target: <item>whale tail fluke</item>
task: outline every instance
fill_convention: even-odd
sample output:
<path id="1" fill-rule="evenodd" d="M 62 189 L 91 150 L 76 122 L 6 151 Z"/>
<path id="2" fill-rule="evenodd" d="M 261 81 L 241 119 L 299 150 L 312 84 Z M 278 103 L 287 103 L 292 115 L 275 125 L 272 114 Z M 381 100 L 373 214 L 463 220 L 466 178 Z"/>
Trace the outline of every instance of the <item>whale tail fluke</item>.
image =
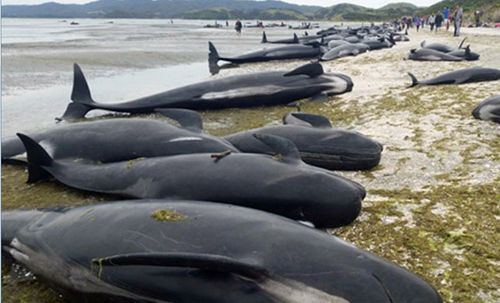
<path id="1" fill-rule="evenodd" d="M 220 57 L 217 50 L 210 40 L 208 43 L 209 45 L 209 53 L 208 58 L 209 66 L 209 70 L 212 75 L 216 74 L 219 72 L 220 68 L 217 64 L 220 58 Z"/>
<path id="2" fill-rule="evenodd" d="M 267 37 L 265 31 L 263 31 L 261 43 L 267 43 L 268 42 Z"/>
<path id="3" fill-rule="evenodd" d="M 33 183 L 38 181 L 47 179 L 51 177 L 50 173 L 43 169 L 44 166 L 50 166 L 53 164 L 53 160 L 49 154 L 35 141 L 29 137 L 23 134 L 19 133 L 17 135 L 23 143 L 25 147 L 27 155 L 28 165 L 28 178 L 27 183 Z"/>
<path id="4" fill-rule="evenodd" d="M 407 87 L 413 87 L 419 84 L 418 80 L 417 79 L 412 73 L 408 72 L 408 74 L 410 77 L 412 81 L 412 84 L 409 86 Z"/>
<path id="5" fill-rule="evenodd" d="M 64 114 L 60 119 L 65 120 L 69 120 L 80 119 L 84 117 L 88 111 L 92 110 L 95 103 L 91 96 L 90 90 L 86 79 L 79 65 L 75 63 L 74 65 L 74 69 L 73 88 L 72 92 L 71 97 L 72 102 L 68 105 Z"/>

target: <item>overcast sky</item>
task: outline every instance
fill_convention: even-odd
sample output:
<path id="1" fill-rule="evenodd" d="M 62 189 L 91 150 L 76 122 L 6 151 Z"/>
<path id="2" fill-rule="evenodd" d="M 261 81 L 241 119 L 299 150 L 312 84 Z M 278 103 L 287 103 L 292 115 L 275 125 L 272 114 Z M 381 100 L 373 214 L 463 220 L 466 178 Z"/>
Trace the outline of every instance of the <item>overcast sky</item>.
<path id="1" fill-rule="evenodd" d="M 403 2 L 404 0 L 397 0 L 393 1 L 389 0 L 356 0 L 352 1 L 332 0 L 285 0 L 285 2 L 293 3 L 298 4 L 317 5 L 322 6 L 331 6 L 335 4 L 342 3 L 349 3 L 361 5 L 368 7 L 377 8 L 385 5 L 389 3 L 399 2 Z M 11 4 L 38 4 L 47 2 L 70 3 L 76 3 L 80 4 L 87 3 L 93 1 L 85 0 L 20 0 L 2 0 L 2 5 Z M 418 6 L 428 6 L 433 4 L 439 2 L 439 0 L 416 0 L 410 1 L 406 0 L 406 1 L 414 4 Z"/>

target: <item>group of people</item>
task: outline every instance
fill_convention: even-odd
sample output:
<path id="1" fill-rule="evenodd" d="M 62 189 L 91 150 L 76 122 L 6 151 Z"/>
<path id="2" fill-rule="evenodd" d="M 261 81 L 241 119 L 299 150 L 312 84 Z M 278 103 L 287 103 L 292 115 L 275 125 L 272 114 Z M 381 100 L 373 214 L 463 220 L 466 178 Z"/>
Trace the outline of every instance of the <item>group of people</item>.
<path id="1" fill-rule="evenodd" d="M 429 25 L 431 33 L 433 31 L 437 32 L 442 26 L 445 26 L 447 32 L 449 29 L 451 23 L 454 27 L 454 36 L 458 37 L 460 34 L 460 29 L 462 25 L 463 19 L 463 8 L 457 5 L 453 12 L 449 7 L 445 7 L 442 12 L 440 11 L 427 17 L 421 17 L 416 15 L 412 17 L 410 16 L 406 16 L 402 17 L 401 22 L 401 29 L 408 29 L 414 26 L 418 32 L 421 26 L 423 29 L 425 25 Z"/>

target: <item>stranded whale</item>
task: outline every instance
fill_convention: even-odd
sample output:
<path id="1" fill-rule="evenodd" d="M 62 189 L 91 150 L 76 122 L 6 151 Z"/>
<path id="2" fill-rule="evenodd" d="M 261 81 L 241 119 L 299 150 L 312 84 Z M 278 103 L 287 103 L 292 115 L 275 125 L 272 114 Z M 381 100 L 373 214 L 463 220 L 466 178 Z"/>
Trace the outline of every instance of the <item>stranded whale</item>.
<path id="1" fill-rule="evenodd" d="M 159 109 L 160 113 L 178 122 L 180 127 L 161 121 L 146 119 L 114 119 L 75 123 L 62 125 L 47 130 L 28 133 L 31 138 L 44 146 L 53 159 L 84 159 L 89 161 L 103 163 L 125 161 L 143 157 L 154 157 L 193 153 L 222 152 L 226 151 L 239 152 L 236 148 L 224 139 L 202 133 L 202 118 L 197 112 L 180 109 Z M 25 147 L 17 136 L 2 140 L 2 161 L 25 153 Z"/>
<path id="2" fill-rule="evenodd" d="M 3 211 L 2 216 L 2 242 L 5 253 L 10 255 L 42 279 L 47 280 L 73 302 L 114 302 L 257 303 L 364 303 L 368 302 L 379 303 L 401 302 L 410 303 L 442 303 L 441 298 L 434 288 L 419 277 L 396 265 L 328 234 L 278 216 L 246 208 L 195 201 L 127 201 L 80 207 L 72 209 Z"/>
<path id="3" fill-rule="evenodd" d="M 261 72 L 234 76 L 206 81 L 181 87 L 157 94 L 122 103 L 98 103 L 93 100 L 86 80 L 79 66 L 74 64 L 74 81 L 71 101 L 61 119 L 76 119 L 84 117 L 87 112 L 94 109 L 100 109 L 119 112 L 138 113 L 148 113 L 160 108 L 214 109 L 237 107 L 268 106 L 282 104 L 287 104 L 301 99 L 323 95 L 332 95 L 341 94 L 352 90 L 353 82 L 349 76 L 338 73 L 325 73 L 320 63 L 309 63 L 290 71 L 283 71 Z"/>
<path id="4" fill-rule="evenodd" d="M 418 85 L 431 85 L 454 84 L 459 84 L 477 82 L 488 81 L 492 81 L 500 79 L 500 70 L 491 68 L 473 67 L 475 68 L 468 68 L 450 72 L 441 75 L 437 77 L 431 79 L 419 81 L 412 73 L 408 73 L 411 78 L 412 82 L 411 87 Z"/>
<path id="5" fill-rule="evenodd" d="M 255 135 L 263 142 L 271 147 L 275 152 L 275 156 L 242 153 L 228 154 L 193 154 L 139 159 L 100 165 L 53 160 L 40 145 L 28 137 L 18 134 L 26 147 L 28 158 L 29 182 L 34 182 L 52 176 L 63 184 L 82 190 L 139 198 L 174 198 L 203 200 L 240 205 L 274 212 L 293 219 L 310 222 L 319 228 L 341 226 L 351 223 L 359 214 L 362 200 L 366 192 L 359 184 L 325 170 L 305 164 L 301 161 L 298 149 L 288 140 L 272 135 Z"/>
<path id="6" fill-rule="evenodd" d="M 494 121 L 492 122 L 500 123 L 500 95 L 496 95 L 486 99 L 479 103 L 473 111 L 472 114 L 476 119 L 487 120 Z"/>
<path id="7" fill-rule="evenodd" d="M 273 153 L 272 149 L 255 138 L 253 134 L 263 134 L 279 136 L 290 140 L 296 145 L 301 157 L 303 161 L 309 164 L 333 170 L 363 170 L 370 169 L 379 164 L 383 148 L 381 144 L 361 134 L 356 132 L 332 128 L 330 122 L 325 117 L 303 113 L 292 113 L 285 116 L 284 120 L 286 125 L 280 125 L 266 126 L 261 128 L 244 131 L 226 136 L 225 139 L 231 143 L 242 152 L 262 153 L 271 154 Z"/>

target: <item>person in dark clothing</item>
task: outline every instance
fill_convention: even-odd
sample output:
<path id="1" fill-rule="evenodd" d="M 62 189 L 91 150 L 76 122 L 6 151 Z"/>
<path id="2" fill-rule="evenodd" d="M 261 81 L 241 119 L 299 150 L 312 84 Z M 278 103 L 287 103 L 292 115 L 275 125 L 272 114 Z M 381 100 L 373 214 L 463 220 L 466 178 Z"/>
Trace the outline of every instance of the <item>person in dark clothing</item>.
<path id="1" fill-rule="evenodd" d="M 480 19 L 482 14 L 482 12 L 478 10 L 474 12 L 476 27 L 480 27 L 481 25 Z"/>
<path id="2" fill-rule="evenodd" d="M 444 20 L 444 19 L 440 12 L 438 12 L 435 17 L 435 31 L 437 32 L 440 27 L 441 27 Z"/>
<path id="3" fill-rule="evenodd" d="M 241 35 L 242 25 L 241 21 L 239 20 L 237 20 L 235 24 L 235 29 L 237 33 L 237 35 Z"/>

